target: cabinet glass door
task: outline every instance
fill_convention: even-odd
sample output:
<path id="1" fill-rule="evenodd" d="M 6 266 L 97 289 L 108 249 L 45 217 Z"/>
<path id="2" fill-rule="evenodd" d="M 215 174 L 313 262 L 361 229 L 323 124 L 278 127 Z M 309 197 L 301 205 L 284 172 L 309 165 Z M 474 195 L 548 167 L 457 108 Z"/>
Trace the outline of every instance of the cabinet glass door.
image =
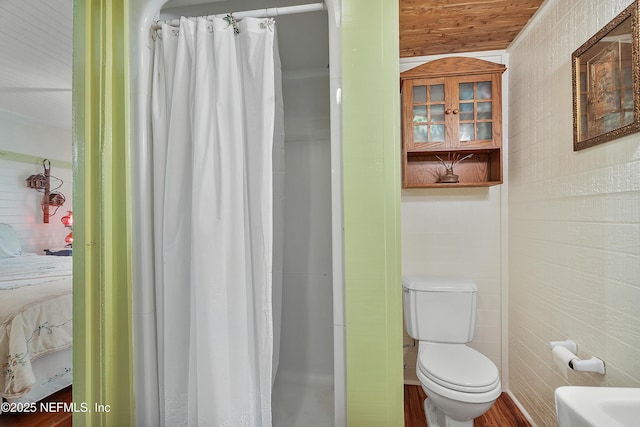
<path id="1" fill-rule="evenodd" d="M 460 145 L 463 146 L 473 142 L 486 141 L 492 140 L 493 136 L 493 111 L 492 88 L 492 83 L 489 79 L 488 81 L 480 81 L 458 82 L 458 118 L 458 128 Z"/>
<path id="2" fill-rule="evenodd" d="M 413 100 L 412 104 L 413 114 L 413 144 L 440 143 L 444 144 L 445 138 L 445 107 L 444 84 L 440 83 L 437 84 L 421 84 L 413 86 Z"/>

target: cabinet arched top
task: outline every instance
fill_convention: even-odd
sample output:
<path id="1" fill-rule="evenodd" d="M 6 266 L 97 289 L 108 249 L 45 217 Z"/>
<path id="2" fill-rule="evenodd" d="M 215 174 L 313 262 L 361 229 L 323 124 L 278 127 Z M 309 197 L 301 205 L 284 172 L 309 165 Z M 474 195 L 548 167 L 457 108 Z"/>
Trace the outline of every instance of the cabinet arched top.
<path id="1" fill-rule="evenodd" d="M 506 69 L 505 65 L 470 57 L 448 57 L 428 62 L 408 70 L 400 74 L 401 82 L 404 80 L 418 78 L 443 77 L 463 75 L 499 73 L 503 73 Z"/>

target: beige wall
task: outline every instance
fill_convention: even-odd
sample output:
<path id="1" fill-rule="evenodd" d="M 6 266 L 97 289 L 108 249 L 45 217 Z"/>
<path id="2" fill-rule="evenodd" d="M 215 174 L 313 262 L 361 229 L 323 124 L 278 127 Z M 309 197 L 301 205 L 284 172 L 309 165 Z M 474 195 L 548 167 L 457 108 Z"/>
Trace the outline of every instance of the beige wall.
<path id="1" fill-rule="evenodd" d="M 640 138 L 640 133 L 579 152 L 572 152 L 572 124 L 571 53 L 626 7 L 631 0 L 547 0 L 532 22 L 508 50 L 510 67 L 509 92 L 509 313 L 509 388 L 538 426 L 556 425 L 553 389 L 563 385 L 640 386 Z M 584 359 L 596 355 L 605 360 L 607 375 L 569 372 L 567 379 L 554 367 L 548 341 L 572 338 L 578 345 L 578 356 Z"/>

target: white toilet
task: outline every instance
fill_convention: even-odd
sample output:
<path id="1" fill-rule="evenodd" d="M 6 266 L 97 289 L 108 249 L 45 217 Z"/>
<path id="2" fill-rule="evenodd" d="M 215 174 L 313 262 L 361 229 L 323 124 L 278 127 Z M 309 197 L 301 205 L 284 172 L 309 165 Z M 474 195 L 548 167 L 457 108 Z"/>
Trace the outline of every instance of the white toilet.
<path id="1" fill-rule="evenodd" d="M 416 373 L 427 396 L 424 404 L 428 427 L 473 427 L 473 419 L 489 410 L 502 391 L 497 368 L 493 362 L 482 354 L 465 345 L 473 339 L 476 310 L 477 285 L 470 279 L 454 277 L 416 276 L 404 276 L 403 280 L 404 310 L 405 326 L 408 334 L 419 342 Z"/>

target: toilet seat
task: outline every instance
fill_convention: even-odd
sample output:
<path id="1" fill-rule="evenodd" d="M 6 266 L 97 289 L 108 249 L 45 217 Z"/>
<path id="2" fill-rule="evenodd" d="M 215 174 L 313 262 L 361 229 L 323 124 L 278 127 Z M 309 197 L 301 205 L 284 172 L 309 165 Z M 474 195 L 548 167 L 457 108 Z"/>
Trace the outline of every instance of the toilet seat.
<path id="1" fill-rule="evenodd" d="M 435 383 L 447 389 L 468 393 L 483 393 L 493 390 L 500 385 L 498 371 L 494 363 L 481 353 L 463 344 L 422 343 L 418 357 L 417 367 L 420 373 Z"/>

